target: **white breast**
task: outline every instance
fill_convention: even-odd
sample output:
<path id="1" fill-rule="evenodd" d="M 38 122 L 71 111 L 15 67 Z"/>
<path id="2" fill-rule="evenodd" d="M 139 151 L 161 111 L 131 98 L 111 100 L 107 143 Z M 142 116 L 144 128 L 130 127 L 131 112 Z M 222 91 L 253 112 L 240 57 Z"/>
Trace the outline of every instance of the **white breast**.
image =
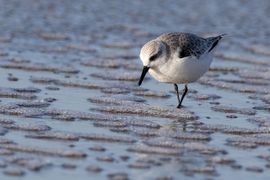
<path id="1" fill-rule="evenodd" d="M 208 53 L 204 54 L 198 59 L 194 57 L 177 58 L 170 59 L 167 63 L 158 68 L 152 69 L 149 70 L 149 73 L 157 80 L 161 82 L 170 83 L 176 83 L 178 84 L 185 83 L 185 84 L 193 82 L 199 79 L 209 68 L 212 61 L 213 57 L 211 53 Z"/>

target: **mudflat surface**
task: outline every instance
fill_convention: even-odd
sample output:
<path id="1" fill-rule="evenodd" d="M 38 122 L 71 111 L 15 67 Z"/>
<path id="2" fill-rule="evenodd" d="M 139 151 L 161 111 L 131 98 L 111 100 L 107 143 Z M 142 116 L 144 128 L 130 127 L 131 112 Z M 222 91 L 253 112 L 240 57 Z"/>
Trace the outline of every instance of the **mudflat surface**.
<path id="1" fill-rule="evenodd" d="M 29 180 L 60 179 L 188 179 L 269 179 L 270 169 L 270 94 L 270 20 L 270 4 L 267 0 L 255 1 L 236 0 L 220 1 L 164 1 L 160 0 L 116 1 L 85 0 L 71 1 L 40 0 L 8 1 L 0 0 L 0 15 L 0 175 L 0 179 L 25 179 Z M 189 85 L 190 91 L 184 102 L 184 108 L 179 110 L 175 108 L 177 101 L 172 85 L 159 83 L 147 75 L 142 87 L 136 86 L 142 66 L 138 56 L 141 45 L 162 33 L 172 31 L 192 32 L 205 37 L 224 33 L 228 34 L 220 43 L 215 52 L 215 58 L 209 71 L 197 82 Z"/>

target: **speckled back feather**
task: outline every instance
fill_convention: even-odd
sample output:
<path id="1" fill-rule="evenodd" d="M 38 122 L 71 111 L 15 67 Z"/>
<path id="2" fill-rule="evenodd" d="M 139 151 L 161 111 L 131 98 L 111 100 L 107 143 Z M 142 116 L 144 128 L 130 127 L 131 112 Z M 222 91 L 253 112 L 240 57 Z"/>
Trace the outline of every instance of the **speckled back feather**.
<path id="1" fill-rule="evenodd" d="M 203 38 L 193 34 L 189 33 L 167 33 L 158 37 L 156 40 L 161 41 L 167 44 L 170 48 L 170 52 L 173 53 L 178 50 L 179 47 L 180 49 L 179 56 L 180 58 L 188 56 L 195 56 L 198 58 L 207 51 L 211 51 L 217 44 L 220 39 L 221 39 L 223 35 L 222 35 L 215 37 Z"/>

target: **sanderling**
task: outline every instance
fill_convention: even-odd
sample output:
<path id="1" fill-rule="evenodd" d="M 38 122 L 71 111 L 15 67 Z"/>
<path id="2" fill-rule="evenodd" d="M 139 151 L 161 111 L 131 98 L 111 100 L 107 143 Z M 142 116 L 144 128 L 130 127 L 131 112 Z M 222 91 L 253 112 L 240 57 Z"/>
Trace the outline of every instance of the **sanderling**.
<path id="1" fill-rule="evenodd" d="M 213 58 L 213 50 L 224 35 L 224 34 L 217 36 L 213 37 L 203 38 L 193 34 L 187 33 L 167 33 L 160 36 L 146 43 L 142 48 L 140 52 L 140 58 L 143 63 L 143 68 L 141 76 L 139 80 L 138 85 L 140 86 L 145 76 L 148 71 L 155 79 L 161 82 L 174 84 L 175 91 L 177 96 L 178 104 L 177 108 L 180 108 L 183 100 L 188 90 L 188 83 L 191 83 L 197 80 L 208 70 Z M 183 93 L 181 99 L 179 97 L 178 84 L 185 84 L 185 88 Z"/>

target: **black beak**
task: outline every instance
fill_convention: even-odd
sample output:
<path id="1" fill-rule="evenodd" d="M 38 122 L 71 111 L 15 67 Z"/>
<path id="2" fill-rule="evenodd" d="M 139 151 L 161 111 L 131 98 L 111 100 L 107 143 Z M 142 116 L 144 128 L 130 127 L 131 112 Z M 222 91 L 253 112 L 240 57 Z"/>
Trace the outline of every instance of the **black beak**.
<path id="1" fill-rule="evenodd" d="M 139 80 L 138 85 L 140 86 L 145 76 L 149 69 L 149 67 L 145 66 L 144 65 L 141 76 Z"/>

